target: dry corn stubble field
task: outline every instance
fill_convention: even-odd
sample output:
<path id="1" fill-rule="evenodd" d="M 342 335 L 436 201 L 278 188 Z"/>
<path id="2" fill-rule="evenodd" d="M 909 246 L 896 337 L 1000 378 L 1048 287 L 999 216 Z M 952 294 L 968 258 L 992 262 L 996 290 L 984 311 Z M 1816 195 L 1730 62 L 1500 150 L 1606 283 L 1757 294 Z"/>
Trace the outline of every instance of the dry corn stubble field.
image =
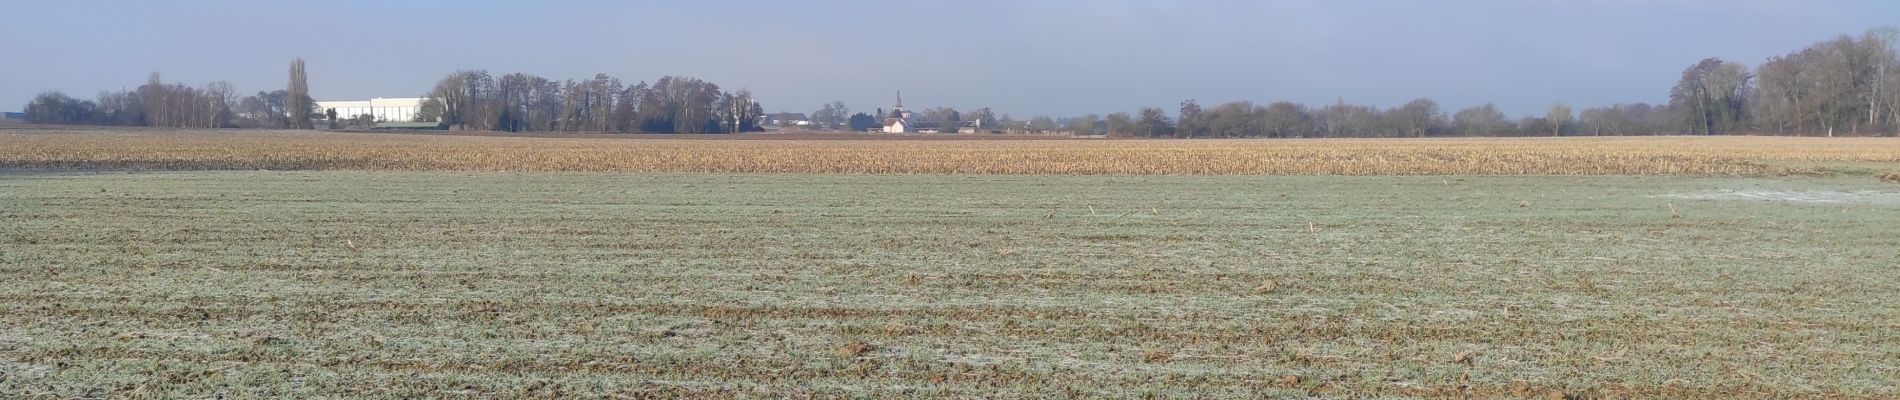
<path id="1" fill-rule="evenodd" d="M 34 130 L 0 130 L 0 168 L 27 169 L 519 171 L 818 173 L 1272 175 L 1746 175 L 1811 173 L 1834 163 L 1873 163 L 1890 167 L 1900 164 L 1900 138 L 1695 137 L 1448 139 L 1180 140 L 786 140 L 607 139 L 639 136 L 598 134 L 598 138 L 554 138 L 275 131 L 192 131 Z"/>
<path id="2" fill-rule="evenodd" d="M 927 397 L 1244 398 L 1248 397 L 1707 398 L 1893 398 L 1900 390 L 1900 186 L 1855 173 L 1789 176 L 1781 172 L 1886 168 L 1880 141 L 1657 138 L 1628 139 L 1627 154 L 1661 143 L 1687 143 L 1676 154 L 1707 162 L 1725 145 L 1754 159 L 1734 163 L 1783 171 L 1762 176 L 1451 176 L 1047 176 L 497 172 L 467 164 L 427 164 L 479 171 L 51 171 L 26 168 L 226 169 L 241 161 L 316 169 L 390 169 L 403 159 L 357 158 L 368 164 L 317 164 L 310 154 L 440 155 L 458 146 L 487 160 L 535 160 L 517 144 L 608 148 L 588 160 L 607 160 L 651 146 L 691 149 L 706 166 L 753 159 L 779 145 L 842 158 L 826 149 L 972 149 L 983 158 L 1018 152 L 1004 145 L 889 142 L 837 143 L 428 137 L 406 135 L 241 133 L 225 152 L 164 151 L 220 133 L 161 140 L 138 132 L 3 137 L 12 170 L 0 172 L 0 355 L 0 396 L 30 398 L 117 397 L 634 398 Z M 1074 156 L 1171 152 L 1277 152 L 1282 142 L 1022 141 Z M 96 157 L 92 163 L 24 164 L 12 143 L 30 143 L 42 155 L 56 139 Z M 1291 141 L 1287 146 L 1319 153 L 1318 144 L 1410 149 L 1460 147 L 1466 140 L 1421 141 Z M 1505 144 L 1519 156 L 1560 151 L 1539 141 L 1470 140 Z M 106 140 L 124 136 L 161 149 L 149 154 Z"/>

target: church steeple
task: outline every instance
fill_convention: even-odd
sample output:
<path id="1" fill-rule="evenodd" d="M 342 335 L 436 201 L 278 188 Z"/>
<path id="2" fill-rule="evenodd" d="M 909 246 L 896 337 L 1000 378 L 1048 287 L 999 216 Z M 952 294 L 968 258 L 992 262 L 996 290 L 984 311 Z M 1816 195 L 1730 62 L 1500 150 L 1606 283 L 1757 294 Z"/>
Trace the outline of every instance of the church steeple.
<path id="1" fill-rule="evenodd" d="M 890 118 L 908 119 L 913 115 L 903 107 L 901 90 L 898 90 L 896 96 L 896 103 L 893 109 L 892 108 Z"/>

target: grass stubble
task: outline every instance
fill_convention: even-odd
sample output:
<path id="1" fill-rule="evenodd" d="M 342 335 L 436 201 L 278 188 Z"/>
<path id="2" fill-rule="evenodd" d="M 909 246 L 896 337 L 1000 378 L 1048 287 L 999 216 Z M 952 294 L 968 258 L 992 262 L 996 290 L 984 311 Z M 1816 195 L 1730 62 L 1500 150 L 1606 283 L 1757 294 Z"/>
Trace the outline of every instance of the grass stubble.
<path id="1" fill-rule="evenodd" d="M 651 174 L 564 172 L 534 138 L 301 137 L 288 146 L 240 134 L 222 151 L 120 133 L 88 133 L 69 138 L 6 136 L 0 159 L 14 168 L 0 179 L 0 395 L 23 398 L 120 397 L 362 397 L 375 398 L 568 397 L 698 398 L 767 397 L 1075 397 L 1137 398 L 1334 397 L 1622 398 L 1900 397 L 1900 273 L 1900 211 L 1893 203 L 1804 203 L 1672 196 L 1749 190 L 1891 192 L 1895 186 L 1860 176 L 1780 175 L 1790 170 L 1723 173 L 1724 168 L 1881 168 L 1892 148 L 1777 142 L 1784 156 L 1725 162 L 1711 150 L 1650 172 L 1699 171 L 1695 176 L 1036 176 L 671 173 L 664 162 L 579 168 Z M 924 160 L 815 171 L 756 161 L 776 150 L 728 141 L 566 139 L 607 149 L 575 160 L 614 159 L 652 147 L 684 149 L 705 173 L 769 164 L 772 172 L 923 172 L 936 152 L 994 159 L 1019 151 L 970 141 L 927 150 L 892 150 L 933 144 L 864 142 Z M 1192 155 L 1315 151 L 1304 146 L 1361 146 L 1355 141 L 1232 142 L 1098 142 L 1020 141 L 1068 157 L 1175 152 Z M 353 169 L 370 171 L 63 172 L 33 169 Z M 834 163 L 833 145 L 764 141 Z M 1362 144 L 1420 150 L 1465 144 L 1450 140 Z M 1073 174 L 1111 173 L 1116 168 L 1078 161 Z M 1625 175 L 1635 166 L 1608 166 L 1570 173 Z M 521 164 L 522 173 L 480 168 L 502 158 Z M 1529 139 L 1520 154 L 1564 154 Z M 451 161 L 428 155 L 453 150 L 470 156 Z M 281 146 L 326 150 L 294 156 Z M 1350 173 L 1382 173 L 1374 162 Z"/>

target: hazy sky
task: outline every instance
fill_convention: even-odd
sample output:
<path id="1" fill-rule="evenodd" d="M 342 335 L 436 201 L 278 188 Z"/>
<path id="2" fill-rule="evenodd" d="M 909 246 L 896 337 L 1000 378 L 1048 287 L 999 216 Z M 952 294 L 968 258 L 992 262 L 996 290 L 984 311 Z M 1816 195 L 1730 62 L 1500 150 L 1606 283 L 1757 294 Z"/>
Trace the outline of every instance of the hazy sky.
<path id="1" fill-rule="evenodd" d="M 829 100 L 842 100 L 856 112 L 890 106 L 894 90 L 903 90 L 908 107 L 990 108 L 1022 118 L 1037 114 L 1066 116 L 1160 106 L 1172 111 L 1182 99 L 1197 99 L 1206 106 L 1232 100 L 1294 100 L 1317 106 L 1339 99 L 1391 107 L 1418 96 L 1436 99 L 1447 112 L 1491 100 L 1514 116 L 1540 112 L 1557 100 L 1580 106 L 1664 99 L 1680 70 L 1703 57 L 1721 57 L 1750 64 L 1838 35 L 1900 23 L 1900 1 L 1634 0 L 1562 1 L 1349 1 L 631 1 L 570 2 L 424 1 L 174 1 L 0 0 L 0 109 L 18 110 L 37 92 L 56 89 L 86 99 L 103 90 L 137 87 L 149 72 L 160 71 L 167 82 L 231 81 L 244 93 L 283 88 L 289 59 L 307 59 L 312 95 L 320 100 L 418 96 L 451 70 L 482 68 L 494 73 L 527 72 L 558 79 L 581 79 L 602 71 L 632 83 L 671 74 L 700 77 L 729 89 L 750 88 L 769 111 L 810 112 Z"/>

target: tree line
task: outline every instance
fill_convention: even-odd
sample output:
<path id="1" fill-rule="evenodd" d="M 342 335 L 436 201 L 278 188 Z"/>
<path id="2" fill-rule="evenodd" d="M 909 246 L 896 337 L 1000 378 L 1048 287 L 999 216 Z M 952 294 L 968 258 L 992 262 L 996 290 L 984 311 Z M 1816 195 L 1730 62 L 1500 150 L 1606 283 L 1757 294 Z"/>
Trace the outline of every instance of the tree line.
<path id="1" fill-rule="evenodd" d="M 1222 138 L 1506 136 L 1625 135 L 1681 134 L 1700 135 L 1759 133 L 1815 135 L 1895 135 L 1900 129 L 1900 57 L 1895 56 L 1900 30 L 1879 27 L 1858 36 L 1842 36 L 1767 60 L 1758 68 L 1718 58 L 1703 59 L 1684 69 L 1664 104 L 1622 103 L 1579 109 L 1556 102 L 1541 114 L 1511 119 L 1490 102 L 1447 112 L 1434 100 L 1421 98 L 1390 108 L 1337 101 L 1317 108 L 1296 102 L 1278 101 L 1262 105 L 1245 100 L 1206 107 L 1191 98 L 1172 110 L 1149 106 L 1130 113 L 1093 114 L 1059 119 L 1039 115 L 1025 120 L 991 114 L 987 108 L 969 116 L 948 108 L 934 107 L 912 115 L 913 122 L 938 123 L 978 120 L 988 129 L 1033 133 L 1060 132 L 1131 137 Z M 841 102 L 833 102 L 811 114 L 819 128 L 863 130 L 876 128 L 880 120 L 897 116 L 883 112 L 854 114 Z"/>
<path id="2" fill-rule="evenodd" d="M 253 95 L 240 97 L 234 86 L 228 82 L 215 81 L 196 88 L 182 83 L 164 83 L 159 73 L 151 73 L 145 84 L 131 90 L 101 92 L 95 100 L 74 98 L 58 91 L 49 91 L 36 96 L 24 110 L 29 122 L 54 124 L 168 127 L 173 128 L 265 128 L 276 129 L 295 128 L 308 129 L 316 112 L 314 101 L 309 97 L 301 58 L 292 62 L 290 83 L 285 90 L 261 91 Z"/>
<path id="3" fill-rule="evenodd" d="M 453 129 L 516 131 L 715 133 L 756 131 L 764 110 L 749 91 L 724 92 L 715 84 L 690 77 L 666 76 L 654 82 L 626 86 L 619 80 L 601 73 L 590 80 L 560 82 L 520 73 L 495 78 L 483 70 L 458 71 L 442 79 L 426 94 L 415 121 L 436 122 Z M 103 92 L 95 100 L 74 98 L 56 90 L 37 95 L 24 109 L 29 123 L 204 128 L 313 129 L 320 118 L 329 118 L 332 129 L 338 126 L 337 114 L 318 109 L 309 94 L 305 62 L 299 58 L 291 63 L 287 88 L 240 97 L 233 85 L 219 80 L 197 88 L 180 83 L 164 84 L 157 72 L 150 74 L 147 83 L 129 91 Z M 353 126 L 370 125 L 360 118 L 347 121 Z"/>
<path id="4" fill-rule="evenodd" d="M 1183 101 L 1173 115 L 1155 106 L 1135 112 L 1065 118 L 1061 130 L 1132 137 L 1417 137 L 1440 136 L 1520 136 L 1772 133 L 1806 135 L 1896 135 L 1900 128 L 1900 57 L 1896 48 L 1900 30 L 1891 27 L 1873 29 L 1857 37 L 1845 35 L 1767 60 L 1758 68 L 1718 58 L 1703 59 L 1685 68 L 1664 104 L 1630 103 L 1587 108 L 1577 111 L 1563 103 L 1554 104 L 1542 115 L 1511 119 L 1489 103 L 1445 113 L 1434 100 L 1420 98 L 1391 109 L 1340 101 L 1316 109 L 1296 102 L 1279 101 L 1263 106 L 1245 101 L 1229 102 L 1206 109 L 1194 100 Z M 1032 131 L 1048 129 L 1032 122 L 1016 125 Z"/>
<path id="5" fill-rule="evenodd" d="M 443 78 L 426 94 L 415 122 L 438 122 L 449 129 L 524 132 L 721 133 L 758 131 L 763 108 L 748 90 L 726 93 L 715 84 L 690 77 L 666 76 L 650 84 L 643 81 L 630 86 L 607 74 L 597 74 L 593 79 L 557 81 L 522 73 L 508 74 L 497 79 L 484 70 L 456 71 Z"/>
<path id="6" fill-rule="evenodd" d="M 1339 101 L 1318 107 L 1283 100 L 1264 105 L 1239 100 L 1207 107 L 1194 100 L 1183 101 L 1171 111 L 1156 106 L 1125 112 L 1057 119 L 1042 115 L 1023 120 L 981 109 L 965 113 L 946 107 L 932 107 L 912 115 L 913 122 L 953 127 L 960 121 L 979 121 L 985 130 L 1075 133 L 1138 137 L 1225 138 L 1631 135 L 1769 133 L 1807 135 L 1896 135 L 1900 130 L 1900 29 L 1879 27 L 1857 36 L 1845 35 L 1766 60 L 1758 67 L 1711 57 L 1685 67 L 1664 104 L 1623 103 L 1579 109 L 1555 103 L 1542 114 L 1513 119 L 1488 103 L 1448 112 L 1433 100 L 1421 98 L 1390 108 Z M 480 69 L 449 74 L 428 91 L 416 120 L 455 129 L 507 131 L 713 133 L 758 131 L 763 109 L 748 90 L 727 93 L 711 82 L 676 75 L 630 85 L 603 73 L 586 80 L 557 81 L 521 73 L 495 77 Z M 198 87 L 162 82 L 156 72 L 135 90 L 100 93 L 95 100 L 74 98 L 53 90 L 35 97 L 25 110 L 30 122 L 198 128 L 232 127 L 308 129 L 321 113 L 310 99 L 302 59 L 293 62 L 288 87 L 241 97 L 229 82 L 214 82 Z M 827 129 L 875 130 L 884 119 L 896 117 L 896 110 L 854 113 L 840 101 L 812 113 L 813 122 Z"/>

